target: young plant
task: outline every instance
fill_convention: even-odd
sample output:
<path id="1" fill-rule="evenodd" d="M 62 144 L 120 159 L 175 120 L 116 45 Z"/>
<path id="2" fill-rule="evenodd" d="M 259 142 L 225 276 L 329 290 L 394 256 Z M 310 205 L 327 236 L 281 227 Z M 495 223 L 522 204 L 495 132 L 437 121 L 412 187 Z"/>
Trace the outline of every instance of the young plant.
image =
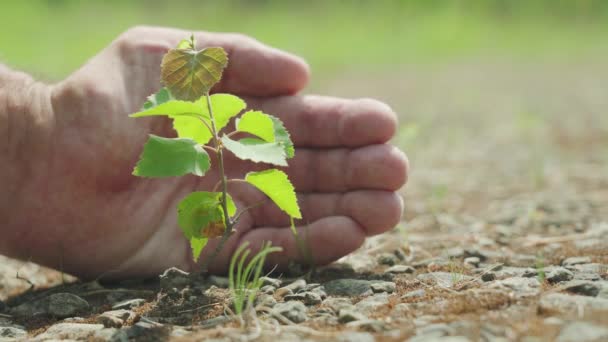
<path id="1" fill-rule="evenodd" d="M 270 242 L 264 243 L 258 253 L 245 265 L 246 260 L 250 253 L 250 249 L 246 249 L 248 244 L 247 241 L 238 247 L 231 259 L 229 270 L 229 287 L 232 294 L 235 312 L 240 317 L 244 310 L 252 306 L 256 296 L 263 283 L 261 279 L 262 272 L 266 257 L 270 253 L 282 251 L 281 247 L 272 247 Z"/>
<path id="2" fill-rule="evenodd" d="M 215 154 L 220 178 L 212 191 L 198 191 L 190 193 L 178 205 L 178 224 L 191 246 L 193 258 L 195 262 L 210 238 L 221 238 L 217 247 L 203 263 L 203 270 L 216 257 L 231 234 L 241 215 L 250 208 L 245 208 L 238 212 L 236 206 L 228 192 L 227 184 L 237 179 L 227 179 L 223 154 L 228 151 L 241 159 L 287 167 L 287 159 L 294 157 L 294 147 L 289 134 L 279 119 L 259 111 L 249 110 L 236 119 L 234 132 L 223 132 L 230 121 L 246 108 L 245 102 L 236 96 L 228 94 L 210 94 L 210 90 L 221 78 L 228 61 L 227 53 L 221 47 L 210 47 L 199 51 L 195 49 L 195 41 L 193 36 L 188 40 L 182 40 L 175 49 L 169 50 L 163 58 L 161 65 L 161 82 L 164 87 L 147 99 L 141 111 L 130 115 L 135 118 L 154 116 L 165 116 L 171 119 L 178 138 L 168 138 L 151 135 L 145 145 L 142 154 L 133 171 L 135 176 L 157 178 L 181 176 L 191 174 L 201 177 L 211 168 L 209 153 Z M 300 219 L 301 215 L 293 186 L 284 172 L 277 169 L 269 169 L 259 172 L 249 172 L 243 180 L 255 187 L 267 196 L 291 218 L 292 226 L 295 219 Z M 237 132 L 248 136 L 237 140 L 232 139 Z"/>

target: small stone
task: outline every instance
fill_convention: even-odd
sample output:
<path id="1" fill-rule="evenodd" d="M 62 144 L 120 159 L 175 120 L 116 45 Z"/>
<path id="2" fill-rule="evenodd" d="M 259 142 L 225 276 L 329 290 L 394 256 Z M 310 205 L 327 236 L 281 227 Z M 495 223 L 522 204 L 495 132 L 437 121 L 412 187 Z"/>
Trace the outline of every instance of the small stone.
<path id="1" fill-rule="evenodd" d="M 303 279 L 297 279 L 297 280 L 286 286 L 284 287 L 290 289 L 294 293 L 300 292 L 301 291 L 305 289 L 306 285 L 306 281 Z"/>
<path id="2" fill-rule="evenodd" d="M 456 283 L 470 281 L 476 279 L 470 276 L 459 273 L 451 272 L 432 272 L 430 273 L 418 274 L 417 279 L 425 283 L 433 282 L 440 286 L 445 287 L 453 287 Z"/>
<path id="3" fill-rule="evenodd" d="M 319 295 L 322 300 L 325 300 L 323 299 L 327 298 L 327 294 L 325 290 L 324 286 L 320 286 L 315 288 L 308 292 L 310 292 L 315 293 Z"/>
<path id="4" fill-rule="evenodd" d="M 571 295 L 560 293 L 549 293 L 542 296 L 539 302 L 539 312 L 544 313 L 553 313 L 555 312 L 567 315 L 568 314 L 575 314 L 579 312 L 584 312 L 588 314 L 596 314 L 599 312 L 608 313 L 608 299 L 576 295 Z"/>
<path id="5" fill-rule="evenodd" d="M 353 321 L 346 324 L 346 326 L 358 327 L 359 328 L 368 332 L 379 332 L 386 331 L 387 329 L 386 324 L 382 320 L 370 319 L 360 319 L 362 320 Z"/>
<path id="6" fill-rule="evenodd" d="M 417 335 L 424 336 L 427 338 L 431 338 L 432 337 L 437 338 L 446 336 L 450 335 L 454 333 L 454 329 L 448 325 L 444 323 L 437 323 L 431 324 L 425 326 L 418 329 Z"/>
<path id="7" fill-rule="evenodd" d="M 602 287 L 596 282 L 589 281 L 573 280 L 561 286 L 560 288 L 568 292 L 581 295 L 594 297 L 598 295 Z"/>
<path id="8" fill-rule="evenodd" d="M 207 279 L 207 282 L 211 285 L 215 286 L 219 288 L 228 288 L 229 286 L 229 279 L 230 278 L 213 275 L 209 275 Z"/>
<path id="9" fill-rule="evenodd" d="M 322 302 L 323 306 L 330 308 L 334 313 L 338 313 L 341 309 L 350 308 L 354 308 L 354 307 L 350 299 L 346 298 L 337 298 L 331 297 L 326 299 Z"/>
<path id="10" fill-rule="evenodd" d="M 119 302 L 113 305 L 112 308 L 113 310 L 126 309 L 132 309 L 140 306 L 142 305 L 147 301 L 144 299 L 129 299 L 131 300 L 127 300 Z"/>
<path id="11" fill-rule="evenodd" d="M 485 272 L 487 273 L 483 273 L 481 276 L 482 281 L 487 282 L 489 282 L 494 280 L 498 277 L 496 277 L 496 273 L 492 272 Z"/>
<path id="12" fill-rule="evenodd" d="M 337 279 L 328 282 L 324 284 L 325 290 L 329 295 L 338 296 L 346 296 L 348 297 L 364 295 L 368 295 L 372 293 L 371 286 L 373 282 L 368 280 L 352 279 Z"/>
<path id="13" fill-rule="evenodd" d="M 267 285 L 273 286 L 276 288 L 282 287 L 281 286 L 282 282 L 280 279 L 272 278 L 264 276 L 265 277 L 260 277 L 263 286 L 269 286 Z"/>
<path id="14" fill-rule="evenodd" d="M 323 286 L 319 283 L 310 283 L 305 286 L 304 291 L 312 291 L 318 288 L 322 287 Z"/>
<path id="15" fill-rule="evenodd" d="M 376 340 L 374 336 L 372 334 L 363 332 L 345 331 L 344 331 L 337 335 L 335 340 L 338 342 L 375 342 Z"/>
<path id="16" fill-rule="evenodd" d="M 476 267 L 478 267 L 481 261 L 479 257 L 468 257 L 464 259 L 464 264 L 467 265 L 468 265 L 473 268 Z"/>
<path id="17" fill-rule="evenodd" d="M 379 308 L 389 304 L 388 294 L 386 292 L 382 293 L 378 293 L 363 299 L 355 304 L 356 311 L 366 315 L 370 314 Z"/>
<path id="18" fill-rule="evenodd" d="M 90 307 L 88 302 L 80 297 L 70 293 L 57 293 L 49 296 L 48 313 L 59 318 L 63 318 L 70 317 L 83 312 L 89 309 Z"/>
<path id="19" fill-rule="evenodd" d="M 550 283 L 556 283 L 570 280 L 575 276 L 572 272 L 563 267 L 557 266 L 549 266 L 544 269 L 545 275 L 545 279 Z"/>
<path id="20" fill-rule="evenodd" d="M 576 265 L 583 264 L 591 263 L 591 257 L 582 256 L 580 257 L 571 257 L 566 259 L 562 261 L 562 266 L 572 266 Z"/>
<path id="21" fill-rule="evenodd" d="M 561 342 L 595 341 L 604 341 L 608 340 L 608 327 L 596 325 L 588 322 L 571 322 L 562 329 L 556 340 L 556 341 Z"/>
<path id="22" fill-rule="evenodd" d="M 307 319 L 306 310 L 306 306 L 302 302 L 296 301 L 288 301 L 290 302 L 280 303 L 276 304 L 274 308 L 272 309 L 271 314 L 279 314 L 285 317 L 294 323 L 299 323 L 303 322 Z"/>
<path id="23" fill-rule="evenodd" d="M 292 295 L 294 294 L 292 290 L 286 287 L 283 287 L 278 289 L 273 293 L 280 298 L 283 298 L 287 296 Z"/>
<path id="24" fill-rule="evenodd" d="M 395 265 L 399 260 L 398 259 L 394 254 L 390 253 L 381 253 L 377 258 L 378 263 L 382 265 L 386 265 L 391 266 Z"/>
<path id="25" fill-rule="evenodd" d="M 420 298 L 425 296 L 426 295 L 426 291 L 423 289 L 419 289 L 417 290 L 411 291 L 401 296 L 401 299 Z"/>
<path id="26" fill-rule="evenodd" d="M 8 327 L 0 327 L 0 340 L 4 341 L 5 339 L 7 340 L 18 339 L 22 339 L 26 338 L 28 332 L 24 330 L 16 327 L 10 326 L 6 326 Z"/>
<path id="27" fill-rule="evenodd" d="M 95 333 L 104 329 L 104 326 L 100 324 L 90 324 L 68 323 L 57 323 L 48 328 L 43 334 L 36 336 L 36 340 L 44 341 L 49 340 L 64 340 L 68 339 L 73 340 L 87 340 L 93 338 Z"/>
<path id="28" fill-rule="evenodd" d="M 339 311 L 338 318 L 338 322 L 343 324 L 348 323 L 354 321 L 363 320 L 367 320 L 368 318 L 364 315 L 356 311 L 347 309 L 343 309 Z"/>
<path id="29" fill-rule="evenodd" d="M 374 283 L 370 285 L 371 288 L 374 293 L 380 293 L 384 292 L 389 293 L 393 293 L 396 289 L 396 284 L 393 282 L 377 282 L 379 283 Z"/>
<path id="30" fill-rule="evenodd" d="M 185 287 L 190 284 L 190 277 L 189 273 L 174 267 L 171 267 L 163 272 L 160 276 L 160 284 L 161 288 L 165 290 L 169 290 L 173 288 L 181 288 Z"/>
<path id="31" fill-rule="evenodd" d="M 505 289 L 513 292 L 516 297 L 522 297 L 535 296 L 540 293 L 540 283 L 537 278 L 515 277 L 505 279 L 496 281 L 490 284 L 490 288 L 501 289 Z"/>
<path id="32" fill-rule="evenodd" d="M 304 297 L 303 302 L 306 305 L 316 305 L 321 303 L 322 299 L 321 295 L 315 292 L 310 291 L 304 293 Z"/>
<path id="33" fill-rule="evenodd" d="M 128 320 L 132 316 L 136 315 L 131 311 L 123 309 L 118 310 L 108 311 L 103 313 L 97 317 L 96 322 L 102 324 L 107 328 L 118 328 L 122 327 L 126 320 Z"/>
<path id="34" fill-rule="evenodd" d="M 262 293 L 256 297 L 255 302 L 255 306 L 261 305 L 267 307 L 271 308 L 275 306 L 277 303 L 276 299 L 271 295 Z"/>
<path id="35" fill-rule="evenodd" d="M 405 265 L 394 265 L 396 266 L 392 266 L 387 269 L 386 269 L 385 273 L 398 274 L 412 274 L 415 272 L 415 268 L 411 266 Z"/>
<path id="36" fill-rule="evenodd" d="M 149 321 L 140 321 L 127 329 L 127 335 L 128 339 L 132 339 L 142 341 L 163 341 L 168 339 L 169 333 L 169 329 L 165 326 L 161 324 Z"/>
<path id="37" fill-rule="evenodd" d="M 265 285 L 260 288 L 260 292 L 263 293 L 271 295 L 276 291 L 276 287 L 271 285 Z"/>

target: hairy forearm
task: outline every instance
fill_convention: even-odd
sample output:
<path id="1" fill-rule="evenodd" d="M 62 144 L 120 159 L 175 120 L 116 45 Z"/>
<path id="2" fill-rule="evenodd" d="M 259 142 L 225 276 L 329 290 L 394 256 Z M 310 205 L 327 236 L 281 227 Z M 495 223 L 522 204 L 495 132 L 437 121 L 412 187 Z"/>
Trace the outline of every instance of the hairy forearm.
<path id="1" fill-rule="evenodd" d="M 20 189 L 28 180 L 28 176 L 35 172 L 32 161 L 44 153 L 45 145 L 49 140 L 52 123 L 52 115 L 49 86 L 36 81 L 27 74 L 12 70 L 0 63 L 0 208 L 0 235 L 5 236 L 0 241 L 0 253 L 6 253 L 10 246 L 4 245 L 10 243 L 6 237 L 13 235 L 11 231 L 14 218 L 12 214 L 16 206 L 19 206 L 23 199 L 20 193 Z"/>

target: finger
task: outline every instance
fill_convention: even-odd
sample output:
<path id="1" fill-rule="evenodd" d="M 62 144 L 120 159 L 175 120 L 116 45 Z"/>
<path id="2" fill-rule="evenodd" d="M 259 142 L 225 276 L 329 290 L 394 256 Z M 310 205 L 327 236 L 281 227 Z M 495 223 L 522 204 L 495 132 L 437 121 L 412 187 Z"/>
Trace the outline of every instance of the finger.
<path id="1" fill-rule="evenodd" d="M 341 216 L 324 218 L 302 227 L 298 227 L 298 234 L 310 249 L 312 260 L 315 264 L 324 265 L 336 260 L 360 247 L 365 239 L 365 234 L 359 224 L 350 218 Z M 307 262 L 306 257 L 301 254 L 292 232 L 288 227 L 278 228 L 267 227 L 254 229 L 244 234 L 239 241 L 235 242 L 231 247 L 235 248 L 243 242 L 248 241 L 254 256 L 264 242 L 271 242 L 273 246 L 281 247 L 283 251 L 279 253 L 273 253 L 268 256 L 266 264 L 271 267 L 277 265 L 279 270 L 284 269 L 289 265 L 290 261 Z M 208 269 L 213 273 L 226 273 L 229 258 L 220 258 L 225 261 L 216 263 Z"/>
<path id="2" fill-rule="evenodd" d="M 247 102 L 250 108 L 258 109 L 278 117 L 283 121 L 295 145 L 301 147 L 353 147 L 371 144 L 384 143 L 390 140 L 396 132 L 397 124 L 397 116 L 386 104 L 372 99 L 366 99 L 350 100 L 330 97 L 316 96 L 287 97 L 275 98 L 246 98 Z"/>
<path id="3" fill-rule="evenodd" d="M 303 59 L 283 51 L 270 47 L 244 35 L 231 33 L 219 33 L 199 31 L 193 33 L 200 48 L 215 46 L 222 46 L 228 54 L 229 62 L 221 81 L 213 90 L 217 92 L 230 92 L 244 95 L 263 96 L 272 96 L 294 94 L 304 88 L 308 82 L 309 76 L 309 67 Z M 188 31 L 158 27 L 139 26 L 126 31 L 117 41 L 121 47 L 122 52 L 131 52 L 135 49 L 148 51 L 158 59 L 158 69 L 154 75 L 158 75 L 160 71 L 160 61 L 167 50 L 176 46 L 180 40 L 189 38 L 192 33 Z"/>
<path id="4" fill-rule="evenodd" d="M 298 149 L 293 159 L 289 160 L 289 168 L 283 168 L 298 192 L 340 192 L 363 189 L 395 191 L 399 189 L 406 183 L 408 174 L 408 160 L 404 153 L 392 145 L 384 144 L 380 145 L 372 145 L 354 149 L 330 149 L 326 150 L 310 149 Z M 228 153 L 226 156 L 227 174 L 229 178 L 244 178 L 246 171 L 261 171 L 269 167 L 265 164 L 244 163 Z"/>
<path id="5" fill-rule="evenodd" d="M 344 216 L 352 218 L 363 228 L 367 236 L 380 234 L 396 226 L 400 221 L 403 211 L 403 200 L 397 193 L 389 191 L 362 190 L 343 193 L 299 193 L 297 197 L 303 218 L 297 221 L 303 224 L 316 221 L 330 216 Z M 265 196 L 257 191 L 247 192 L 247 198 L 239 197 L 244 203 L 264 203 L 247 211 L 252 218 L 253 225 L 258 227 L 265 226 L 289 226 L 290 222 L 289 217 L 271 201 L 264 201 Z"/>

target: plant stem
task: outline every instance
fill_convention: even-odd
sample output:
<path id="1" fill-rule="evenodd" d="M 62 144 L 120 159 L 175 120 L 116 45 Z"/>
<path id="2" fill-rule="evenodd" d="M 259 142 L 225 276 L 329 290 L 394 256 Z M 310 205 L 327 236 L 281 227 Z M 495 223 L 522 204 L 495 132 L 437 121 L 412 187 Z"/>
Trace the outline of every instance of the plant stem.
<path id="1" fill-rule="evenodd" d="M 207 259 L 203 261 L 202 268 L 205 272 L 208 266 L 217 256 L 228 238 L 231 234 L 235 222 L 232 221 L 228 212 L 227 203 L 227 182 L 225 174 L 223 155 L 223 148 L 220 146 L 218 132 L 216 128 L 210 97 L 208 91 L 205 95 L 208 109 L 211 120 L 211 127 L 213 138 L 213 140 L 217 154 L 220 175 L 222 187 L 222 196 L 221 203 L 224 215 L 224 219 L 226 226 L 226 228 L 216 248 L 213 252 Z"/>

